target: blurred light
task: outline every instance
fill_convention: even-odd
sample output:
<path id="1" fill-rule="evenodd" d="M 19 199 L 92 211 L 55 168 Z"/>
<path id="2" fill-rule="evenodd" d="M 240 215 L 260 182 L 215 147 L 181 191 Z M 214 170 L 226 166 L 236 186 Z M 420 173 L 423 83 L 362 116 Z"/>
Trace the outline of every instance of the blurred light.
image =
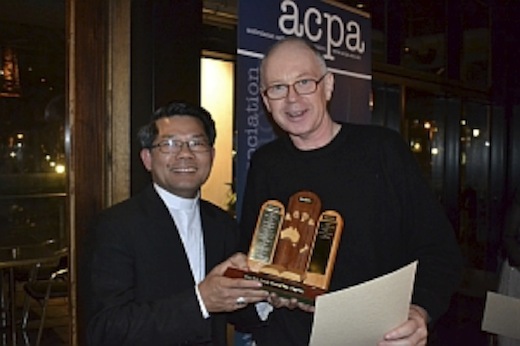
<path id="1" fill-rule="evenodd" d="M 56 167 L 56 162 L 52 161 L 49 162 L 50 167 Z"/>
<path id="2" fill-rule="evenodd" d="M 472 134 L 473 132 L 473 137 L 479 137 L 480 133 L 480 130 L 478 129 L 473 129 Z"/>
<path id="3" fill-rule="evenodd" d="M 430 129 L 431 127 L 431 123 L 429 122 L 425 122 L 424 125 L 425 130 L 426 129 Z"/>
<path id="4" fill-rule="evenodd" d="M 15 158 L 16 157 L 16 153 L 13 151 L 8 155 L 12 158 Z"/>
<path id="5" fill-rule="evenodd" d="M 23 139 L 24 137 L 23 133 L 19 133 L 16 135 L 17 139 Z"/>
<path id="6" fill-rule="evenodd" d="M 439 149 L 437 148 L 432 148 L 431 150 L 431 154 L 433 155 L 437 155 L 439 153 Z"/>
<path id="7" fill-rule="evenodd" d="M 412 142 L 411 148 L 412 146 L 412 151 L 418 153 L 418 152 L 422 152 L 422 147 L 420 143 L 418 142 Z"/>
<path id="8" fill-rule="evenodd" d="M 461 119 L 460 124 L 461 122 L 461 125 L 465 126 L 467 123 L 465 119 Z"/>
<path id="9" fill-rule="evenodd" d="M 51 157 L 50 155 L 45 155 L 45 159 L 46 161 L 50 161 Z"/>
<path id="10" fill-rule="evenodd" d="M 490 147 L 490 142 L 489 141 L 485 141 L 485 146 Z"/>
<path id="11" fill-rule="evenodd" d="M 59 164 L 57 165 L 56 165 L 55 169 L 56 173 L 57 173 L 61 174 L 65 172 L 65 166 L 63 164 Z"/>
<path id="12" fill-rule="evenodd" d="M 19 67 L 17 55 L 14 49 L 9 47 L 0 47 L 0 97 L 20 97 L 21 93 L 19 70 Z"/>

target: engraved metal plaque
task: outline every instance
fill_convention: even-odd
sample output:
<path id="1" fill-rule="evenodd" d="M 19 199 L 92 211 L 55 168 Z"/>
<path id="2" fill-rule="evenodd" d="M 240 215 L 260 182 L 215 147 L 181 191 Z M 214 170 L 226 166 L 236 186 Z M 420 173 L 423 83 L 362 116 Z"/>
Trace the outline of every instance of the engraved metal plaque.
<path id="1" fill-rule="evenodd" d="M 281 224 L 283 220 L 284 212 L 285 208 L 279 201 L 267 201 L 262 207 L 258 219 L 257 227 L 254 236 L 250 250 L 249 255 L 250 260 L 266 263 L 271 263 L 277 242 Z"/>

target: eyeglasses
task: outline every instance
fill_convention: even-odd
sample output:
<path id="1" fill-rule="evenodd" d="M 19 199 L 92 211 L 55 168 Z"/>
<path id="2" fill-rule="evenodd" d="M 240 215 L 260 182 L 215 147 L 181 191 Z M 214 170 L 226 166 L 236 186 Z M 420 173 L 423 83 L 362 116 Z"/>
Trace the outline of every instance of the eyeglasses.
<path id="1" fill-rule="evenodd" d="M 205 140 L 199 139 L 193 139 L 186 141 L 177 140 L 173 139 L 167 139 L 151 146 L 150 149 L 159 148 L 159 151 L 164 154 L 176 154 L 182 151 L 185 144 L 191 152 L 196 153 L 201 153 L 208 152 L 211 147 L 209 143 Z"/>
<path id="2" fill-rule="evenodd" d="M 278 100 L 287 97 L 289 92 L 289 88 L 292 86 L 298 95 L 306 95 L 314 93 L 317 89 L 318 84 L 321 82 L 328 73 L 328 72 L 318 79 L 307 78 L 299 80 L 291 84 L 275 84 L 266 88 L 263 93 L 266 97 L 272 100 Z"/>

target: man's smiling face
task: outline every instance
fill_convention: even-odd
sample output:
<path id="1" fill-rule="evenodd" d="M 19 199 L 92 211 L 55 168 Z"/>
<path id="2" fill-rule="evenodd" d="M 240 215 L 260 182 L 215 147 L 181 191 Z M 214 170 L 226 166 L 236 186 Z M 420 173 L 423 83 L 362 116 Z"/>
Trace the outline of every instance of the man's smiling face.
<path id="1" fill-rule="evenodd" d="M 175 195 L 186 198 L 192 198 L 196 196 L 201 186 L 207 179 L 210 173 L 213 161 L 214 153 L 214 148 L 210 146 L 208 151 L 202 152 L 192 152 L 185 142 L 178 153 L 162 153 L 158 147 L 141 150 L 141 158 L 146 169 L 151 172 L 153 181 L 161 187 Z M 155 139 L 154 144 L 169 139 L 186 142 L 191 140 L 208 141 L 202 122 L 193 116 L 176 115 L 169 117 L 161 118 L 156 121 L 158 132 L 157 138 Z"/>

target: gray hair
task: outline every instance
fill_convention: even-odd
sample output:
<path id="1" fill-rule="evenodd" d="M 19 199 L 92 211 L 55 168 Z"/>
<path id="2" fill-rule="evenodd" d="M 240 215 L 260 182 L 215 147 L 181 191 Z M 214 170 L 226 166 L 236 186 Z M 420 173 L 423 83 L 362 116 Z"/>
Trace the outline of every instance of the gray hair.
<path id="1" fill-rule="evenodd" d="M 261 62 L 260 67 L 260 71 L 261 83 L 262 87 L 264 87 L 263 83 L 265 70 L 265 63 L 270 56 L 279 48 L 284 45 L 288 43 L 294 43 L 302 45 L 306 47 L 315 54 L 318 64 L 322 70 L 322 73 L 325 74 L 328 70 L 326 62 L 323 56 L 316 48 L 312 43 L 305 39 L 298 37 L 294 36 L 290 36 L 282 39 L 275 43 L 269 48 Z"/>

